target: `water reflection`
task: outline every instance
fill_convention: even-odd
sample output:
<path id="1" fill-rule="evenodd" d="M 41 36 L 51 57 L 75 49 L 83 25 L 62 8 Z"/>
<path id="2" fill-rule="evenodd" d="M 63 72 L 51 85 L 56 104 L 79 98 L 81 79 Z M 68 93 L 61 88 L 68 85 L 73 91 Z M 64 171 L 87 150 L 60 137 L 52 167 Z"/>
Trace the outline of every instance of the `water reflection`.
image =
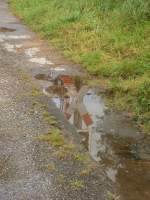
<path id="1" fill-rule="evenodd" d="M 71 124 L 75 126 L 81 137 L 81 140 L 86 149 L 88 150 L 91 156 L 95 161 L 100 162 L 108 179 L 114 183 L 116 183 L 117 188 L 122 200 L 146 200 L 150 199 L 150 193 L 149 189 L 150 181 L 150 166 L 149 159 L 145 161 L 145 157 L 141 158 L 141 160 L 136 160 L 135 151 L 133 151 L 133 147 L 139 139 L 139 134 L 136 129 L 132 127 L 132 125 L 124 120 L 120 115 L 111 111 L 107 112 L 108 110 L 104 103 L 102 96 L 98 95 L 96 91 L 85 86 L 80 87 L 76 88 L 73 79 L 68 78 L 67 76 L 64 76 L 55 82 L 55 90 L 51 88 L 50 91 L 53 91 L 53 95 L 52 100 L 56 105 L 64 114 Z M 64 86 L 67 90 L 63 90 Z"/>

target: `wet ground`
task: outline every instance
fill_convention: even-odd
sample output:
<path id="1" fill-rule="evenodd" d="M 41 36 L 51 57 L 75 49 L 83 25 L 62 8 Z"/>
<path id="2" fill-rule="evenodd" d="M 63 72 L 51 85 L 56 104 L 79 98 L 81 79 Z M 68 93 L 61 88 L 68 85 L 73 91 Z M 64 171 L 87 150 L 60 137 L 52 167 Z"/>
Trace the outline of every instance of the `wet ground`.
<path id="1" fill-rule="evenodd" d="M 70 85 L 64 83 L 61 87 L 57 85 L 57 89 L 53 90 L 52 88 L 56 88 L 55 81 L 53 82 L 54 86 L 49 87 L 52 89 L 46 91 L 50 93 L 50 95 L 53 101 L 56 105 L 64 114 L 70 123 L 74 125 L 78 132 L 80 136 L 80 140 L 84 147 L 90 154 L 93 159 L 94 160 L 102 165 L 106 176 L 114 183 L 115 183 L 119 194 L 121 199 L 127 200 L 134 199 L 139 200 L 141 199 L 146 200 L 150 198 L 150 139 L 143 134 L 139 132 L 137 128 L 133 126 L 130 119 L 122 114 L 115 112 L 107 107 L 104 102 L 104 94 L 100 92 L 98 88 L 90 88 L 87 86 L 82 85 L 80 90 L 78 92 L 76 85 L 68 84 Z M 88 113 L 91 118 L 92 123 L 86 125 L 86 121 L 84 121 L 84 113 Z M 66 90 L 64 90 L 64 85 L 66 85 Z M 82 81 L 82 75 L 81 78 Z"/>
<path id="2" fill-rule="evenodd" d="M 116 193 L 120 196 L 120 200 L 146 200 L 150 199 L 150 138 L 139 132 L 127 116 L 113 111 L 105 105 L 104 94 L 99 88 L 90 88 L 85 84 L 86 74 L 77 66 L 65 60 L 59 53 L 49 46 L 43 41 L 37 38 L 35 34 L 31 32 L 14 17 L 10 14 L 5 0 L 0 0 L 0 57 L 1 61 L 0 65 L 1 73 L 0 77 L 2 94 L 0 96 L 1 107 L 0 130 L 0 151 L 1 155 L 0 162 L 0 199 L 72 199 L 87 199 L 102 200 L 104 195 L 98 185 L 106 185 L 105 191 L 109 189 L 108 185 L 113 186 Z M 18 72 L 19 68 L 32 76 L 34 82 L 48 99 L 49 111 L 57 117 L 63 127 L 83 146 L 85 151 L 88 151 L 91 157 L 94 161 L 101 168 L 100 172 L 96 171 L 95 173 L 103 174 L 100 178 L 96 178 L 99 184 L 95 184 L 95 192 L 89 182 L 94 182 L 96 177 L 90 179 L 86 190 L 80 191 L 78 196 L 74 192 L 71 197 L 68 189 L 66 196 L 62 197 L 64 191 L 60 188 L 60 194 L 55 195 L 57 188 L 49 176 L 49 175 L 37 172 L 35 164 L 32 160 L 41 160 L 45 151 L 45 157 L 49 151 L 42 146 L 37 148 L 38 145 L 33 142 L 33 137 L 39 133 L 47 130 L 47 127 L 41 123 L 38 117 L 36 119 L 26 113 L 28 105 L 16 105 L 14 98 L 20 91 L 25 89 L 22 83 L 18 82 Z M 35 148 L 38 153 L 40 148 L 42 153 L 36 155 Z M 60 168 L 64 168 L 59 162 Z M 14 123 L 10 120 L 14 118 Z M 19 115 L 23 112 L 22 117 Z M 24 121 L 20 124 L 20 120 Z"/>

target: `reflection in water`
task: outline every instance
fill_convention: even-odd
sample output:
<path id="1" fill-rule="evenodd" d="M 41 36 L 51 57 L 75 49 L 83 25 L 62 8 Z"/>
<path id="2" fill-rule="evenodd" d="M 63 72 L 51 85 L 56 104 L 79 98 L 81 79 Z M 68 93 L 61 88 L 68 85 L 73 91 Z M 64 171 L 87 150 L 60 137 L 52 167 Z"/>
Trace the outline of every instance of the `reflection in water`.
<path id="1" fill-rule="evenodd" d="M 111 112 L 106 112 L 107 108 L 106 108 L 102 97 L 98 95 L 95 91 L 87 88 L 88 87 L 82 87 L 78 92 L 73 86 L 72 82 L 66 85 L 63 81 L 59 82 L 58 83 L 67 89 L 63 94 L 57 91 L 57 95 L 54 91 L 54 96 L 52 99 L 55 104 L 64 114 L 69 121 L 71 123 L 76 127 L 81 136 L 82 142 L 87 150 L 88 150 L 92 158 L 102 164 L 104 171 L 109 180 L 116 183 L 117 188 L 121 198 L 121 200 L 146 200 L 150 199 L 150 193 L 149 189 L 150 183 L 150 159 L 146 160 L 141 158 L 141 160 L 136 160 L 133 151 L 132 146 L 136 143 L 139 138 L 137 131 L 129 124 L 118 114 Z"/>

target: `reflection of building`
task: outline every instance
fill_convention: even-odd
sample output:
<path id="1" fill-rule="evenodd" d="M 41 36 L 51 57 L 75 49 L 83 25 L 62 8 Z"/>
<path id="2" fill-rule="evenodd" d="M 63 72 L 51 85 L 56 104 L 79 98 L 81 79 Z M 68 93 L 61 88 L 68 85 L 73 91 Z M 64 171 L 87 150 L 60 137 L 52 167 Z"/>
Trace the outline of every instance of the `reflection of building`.
<path id="1" fill-rule="evenodd" d="M 54 81 L 55 85 L 59 85 L 60 87 L 60 85 L 68 87 L 69 86 L 74 85 L 74 80 L 72 76 L 66 75 L 60 75 L 56 77 Z"/>
<path id="2" fill-rule="evenodd" d="M 66 87 L 67 91 L 68 92 L 59 98 L 60 104 L 60 108 L 64 113 L 67 119 L 70 119 L 72 116 L 73 122 L 77 129 L 82 130 L 88 129 L 88 125 L 89 126 L 93 123 L 92 119 L 83 103 L 83 91 L 78 93 L 76 92 L 78 91 L 74 90 L 75 86 L 75 81 L 73 77 L 68 75 L 60 75 L 56 77 L 54 81 L 54 84 L 58 86 Z M 63 106 L 62 104 L 63 102 Z"/>
<path id="3" fill-rule="evenodd" d="M 55 79 L 55 84 L 61 86 L 65 87 L 68 91 L 62 97 L 58 96 L 57 99 L 59 99 L 61 106 L 58 106 L 63 112 L 65 116 L 69 121 L 72 124 L 77 128 L 77 130 L 82 136 L 83 141 L 86 147 L 89 151 L 94 160 L 95 160 L 99 161 L 100 159 L 98 152 L 102 152 L 105 150 L 104 145 L 101 144 L 101 134 L 102 136 L 101 127 L 101 122 L 104 115 L 104 104 L 101 98 L 102 97 L 97 96 L 94 92 L 90 90 L 86 87 L 83 87 L 79 90 L 75 87 L 73 78 L 68 76 L 69 75 L 61 75 L 63 76 L 58 76 L 56 80 Z"/>

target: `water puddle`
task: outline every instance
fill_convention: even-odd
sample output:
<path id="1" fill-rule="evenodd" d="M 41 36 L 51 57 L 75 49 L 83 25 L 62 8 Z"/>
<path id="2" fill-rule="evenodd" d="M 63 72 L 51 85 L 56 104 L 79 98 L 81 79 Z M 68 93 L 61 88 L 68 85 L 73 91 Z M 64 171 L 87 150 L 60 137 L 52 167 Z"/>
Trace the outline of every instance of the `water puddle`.
<path id="1" fill-rule="evenodd" d="M 18 40 L 29 39 L 32 37 L 29 35 L 10 35 L 0 34 L 0 40 L 10 40 L 8 39 L 13 40 Z"/>
<path id="2" fill-rule="evenodd" d="M 29 59 L 30 62 L 36 63 L 42 65 L 52 65 L 55 64 L 50 61 L 43 57 L 44 58 L 40 57 L 42 58 L 35 58 L 37 57 Z"/>
<path id="3" fill-rule="evenodd" d="M 39 48 L 28 48 L 30 49 L 26 49 L 25 52 L 26 55 L 32 58 L 34 56 L 40 51 Z"/>
<path id="4" fill-rule="evenodd" d="M 4 32 L 2 33 L 7 32 L 13 32 L 17 30 L 15 29 L 4 27 L 0 27 L 0 32 Z"/>
<path id="5" fill-rule="evenodd" d="M 36 79 L 46 81 L 51 81 L 52 79 L 50 75 L 44 74 L 38 74 L 34 76 Z"/>
<path id="6" fill-rule="evenodd" d="M 58 69 L 60 70 L 51 69 L 49 75 L 39 74 L 35 77 L 39 80 L 51 81 L 52 85 L 44 88 L 43 92 L 50 97 L 57 107 L 63 113 L 65 118 L 75 127 L 80 136 L 80 140 L 86 150 L 90 153 L 91 157 L 103 167 L 104 172 L 107 178 L 115 184 L 122 200 L 146 200 L 150 199 L 150 193 L 149 189 L 150 181 L 150 138 L 144 138 L 132 124 L 122 115 L 111 110 L 105 105 L 103 94 L 98 89 L 90 88 L 83 84 L 84 77 L 68 75 L 65 70 Z M 144 140 L 141 140 L 142 136 Z"/>
<path id="7" fill-rule="evenodd" d="M 3 44 L 3 45 L 5 49 L 9 52 L 13 52 L 16 53 L 17 51 L 15 50 L 22 47 L 22 44 L 17 44 L 19 45 L 15 44 L 17 45 L 6 43 Z"/>

